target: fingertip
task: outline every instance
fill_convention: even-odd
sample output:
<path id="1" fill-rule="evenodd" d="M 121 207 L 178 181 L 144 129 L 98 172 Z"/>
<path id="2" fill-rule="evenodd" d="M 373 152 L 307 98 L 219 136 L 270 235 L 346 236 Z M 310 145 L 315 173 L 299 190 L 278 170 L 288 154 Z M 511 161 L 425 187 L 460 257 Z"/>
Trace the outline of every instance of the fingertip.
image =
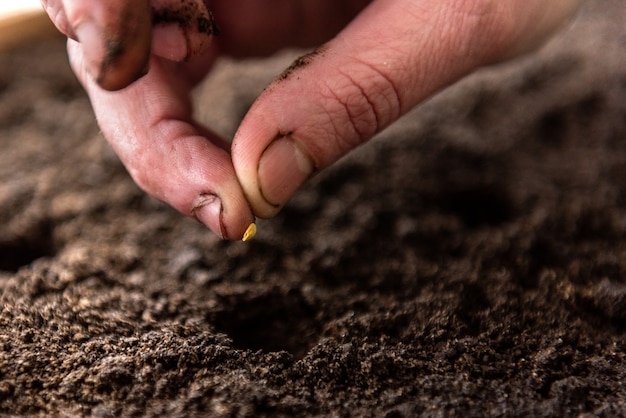
<path id="1" fill-rule="evenodd" d="M 154 26 L 152 48 L 152 53 L 166 59 L 179 62 L 184 60 L 188 57 L 189 53 L 186 36 L 183 30 L 178 24 L 172 23 L 160 23 Z"/>
<path id="2" fill-rule="evenodd" d="M 151 16 L 148 2 L 120 2 L 120 4 L 95 5 L 93 9 L 76 11 L 70 14 L 74 33 L 77 41 L 81 44 L 84 57 L 83 63 L 87 72 L 101 88 L 111 91 L 122 89 L 146 74 L 150 56 L 151 40 Z"/>
<path id="3" fill-rule="evenodd" d="M 255 219 L 245 199 L 233 197 L 225 203 L 217 194 L 211 193 L 203 193 L 197 198 L 191 211 L 191 215 L 218 235 L 221 239 L 228 240 L 247 240 L 252 238 L 257 231 L 251 232 L 251 227 L 254 223 Z"/>
<path id="4" fill-rule="evenodd" d="M 224 209 L 220 198 L 215 194 L 202 194 L 197 198 L 191 211 L 191 214 L 200 222 L 217 234 L 220 238 L 227 239 L 228 235 L 224 221 Z"/>
<path id="5" fill-rule="evenodd" d="M 222 231 L 224 231 L 223 239 L 232 240 L 241 240 L 246 241 L 252 238 L 256 233 L 255 217 L 244 198 L 243 204 L 240 208 L 226 209 L 222 214 Z M 251 225 L 254 225 L 254 231 L 251 230 Z"/>
<path id="6" fill-rule="evenodd" d="M 109 39 L 106 43 L 106 54 L 99 70 L 94 77 L 99 86 L 105 90 L 112 91 L 123 89 L 146 74 L 148 70 L 149 56 L 149 44 L 131 46 L 126 43 L 126 40 L 119 39 Z M 136 50 L 137 54 L 128 50 Z"/>
<path id="7" fill-rule="evenodd" d="M 274 216 L 287 202 L 299 188 L 314 172 L 315 164 L 306 150 L 291 136 L 279 136 L 265 149 L 259 161 L 257 173 L 258 179 L 258 192 L 262 206 L 259 210 L 264 215 Z"/>
<path id="8" fill-rule="evenodd" d="M 264 195 L 261 185 L 259 173 L 260 161 L 263 154 L 264 148 L 263 142 L 271 144 L 271 139 L 266 139 L 277 135 L 270 133 L 268 126 L 260 121 L 256 121 L 255 113 L 249 113 L 235 135 L 232 146 L 231 154 L 236 175 L 253 214 L 258 218 L 267 219 L 276 215 L 280 210 L 282 206 L 278 201 L 270 202 Z"/>
<path id="9" fill-rule="evenodd" d="M 102 31 L 94 21 L 87 20 L 80 23 L 74 30 L 76 40 L 82 45 L 84 52 L 84 57 L 83 61 L 85 70 L 95 78 L 100 72 L 100 68 L 106 54 L 105 48 L 102 36 Z"/>
<path id="10" fill-rule="evenodd" d="M 175 61 L 189 60 L 205 52 L 210 44 L 213 36 L 218 34 L 219 30 L 212 14 L 202 0 L 193 0 L 186 2 L 152 3 L 152 23 L 154 27 L 153 40 L 153 54 Z"/>

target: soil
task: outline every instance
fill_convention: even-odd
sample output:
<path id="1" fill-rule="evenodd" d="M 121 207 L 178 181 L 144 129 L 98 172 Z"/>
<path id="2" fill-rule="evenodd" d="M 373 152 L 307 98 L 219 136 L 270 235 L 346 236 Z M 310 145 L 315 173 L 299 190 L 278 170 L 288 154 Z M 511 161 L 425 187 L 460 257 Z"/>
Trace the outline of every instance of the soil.
<path id="1" fill-rule="evenodd" d="M 55 38 L 0 56 L 0 294 L 0 414 L 15 416 L 383 416 L 626 416 L 626 67 L 626 11 L 621 0 L 598 0 L 588 3 L 573 25 L 539 52 L 511 63 L 480 71 L 426 102 L 365 146 L 309 182 L 277 218 L 259 223 L 259 235 L 249 243 L 221 241 L 207 230 L 138 190 L 100 134 L 86 98 L 67 65 L 63 40 Z M 198 116 L 228 136 L 259 91 L 296 57 L 291 52 L 266 60 L 222 62 L 198 92 Z"/>

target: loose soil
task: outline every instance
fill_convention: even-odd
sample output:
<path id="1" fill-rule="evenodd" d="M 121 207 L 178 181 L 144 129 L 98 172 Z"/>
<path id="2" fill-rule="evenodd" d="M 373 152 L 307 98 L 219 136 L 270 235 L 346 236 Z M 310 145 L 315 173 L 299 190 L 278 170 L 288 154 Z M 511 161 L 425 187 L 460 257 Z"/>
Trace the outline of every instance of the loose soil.
<path id="1" fill-rule="evenodd" d="M 539 52 L 515 62 L 480 71 L 428 101 L 365 146 L 307 184 L 277 218 L 260 223 L 258 236 L 249 243 L 220 241 L 207 230 L 138 190 L 100 135 L 87 99 L 67 66 L 63 40 L 51 39 L 0 56 L 0 293 L 0 413 L 13 416 L 383 416 L 626 416 L 626 33 L 626 11 L 621 0 L 589 1 L 572 26 Z M 296 57 L 291 52 L 266 60 L 221 63 L 198 92 L 198 116 L 225 135 L 231 135 L 257 93 Z"/>

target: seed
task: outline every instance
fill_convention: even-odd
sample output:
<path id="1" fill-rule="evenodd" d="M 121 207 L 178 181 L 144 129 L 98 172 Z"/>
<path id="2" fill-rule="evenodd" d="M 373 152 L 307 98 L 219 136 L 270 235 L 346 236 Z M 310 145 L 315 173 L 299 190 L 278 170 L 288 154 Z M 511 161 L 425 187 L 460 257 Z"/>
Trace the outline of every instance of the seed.
<path id="1" fill-rule="evenodd" d="M 247 241 L 252 239 L 256 234 L 257 230 L 256 225 L 255 223 L 251 223 L 246 230 L 243 236 L 242 241 Z"/>

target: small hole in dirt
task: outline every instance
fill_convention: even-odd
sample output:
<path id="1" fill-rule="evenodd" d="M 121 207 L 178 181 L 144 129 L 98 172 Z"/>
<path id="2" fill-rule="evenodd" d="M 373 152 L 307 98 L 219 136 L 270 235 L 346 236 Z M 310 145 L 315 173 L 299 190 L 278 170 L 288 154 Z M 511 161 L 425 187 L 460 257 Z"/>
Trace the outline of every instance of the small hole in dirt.
<path id="1" fill-rule="evenodd" d="M 443 200 L 442 205 L 443 209 L 460 217 L 468 227 L 478 227 L 487 225 L 496 226 L 511 220 L 515 215 L 515 211 L 505 190 L 498 187 L 485 185 L 484 187 L 453 191 L 446 195 Z"/>
<path id="2" fill-rule="evenodd" d="M 566 131 L 567 123 L 567 115 L 561 108 L 547 113 L 543 116 L 537 124 L 536 130 L 538 136 L 543 143 L 555 147 L 562 146 L 565 141 L 567 130 Z"/>
<path id="3" fill-rule="evenodd" d="M 459 293 L 461 299 L 458 307 L 456 313 L 461 320 L 465 323 L 468 333 L 473 336 L 477 336 L 480 335 L 483 316 L 483 313 L 487 311 L 490 307 L 490 303 L 487 295 L 484 290 L 479 284 L 467 282 L 463 284 L 462 289 Z"/>
<path id="4" fill-rule="evenodd" d="M 214 324 L 218 331 L 225 333 L 233 340 L 233 344 L 237 349 L 268 352 L 287 351 L 297 359 L 302 358 L 317 341 L 321 332 L 321 328 L 316 320 L 317 310 L 308 303 L 299 291 L 295 290 L 284 292 L 276 290 L 270 293 L 248 297 L 242 297 L 228 308 L 217 313 L 213 319 Z"/>
<path id="5" fill-rule="evenodd" d="M 8 239 L 0 238 L 0 271 L 16 272 L 22 267 L 42 257 L 53 256 L 56 252 L 52 237 L 52 227 L 49 223 L 45 222 L 32 227 L 20 236 Z"/>

